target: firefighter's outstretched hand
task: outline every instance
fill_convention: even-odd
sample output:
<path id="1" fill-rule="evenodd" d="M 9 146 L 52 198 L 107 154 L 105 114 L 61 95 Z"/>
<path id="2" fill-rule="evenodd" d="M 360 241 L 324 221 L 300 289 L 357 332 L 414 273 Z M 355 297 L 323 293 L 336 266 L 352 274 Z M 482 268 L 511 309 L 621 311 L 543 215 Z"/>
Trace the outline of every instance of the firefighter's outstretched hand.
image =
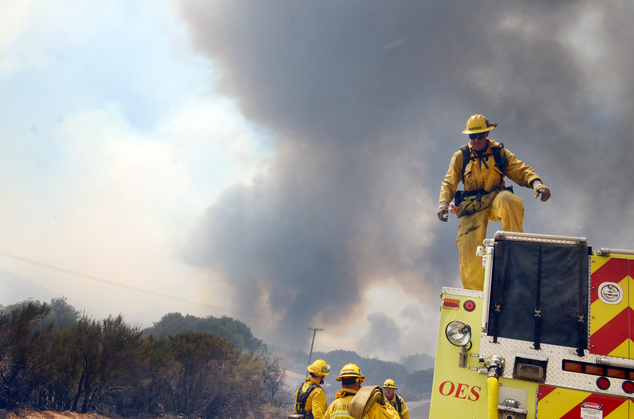
<path id="1" fill-rule="evenodd" d="M 548 187 L 547 187 L 542 183 L 538 181 L 537 180 L 533 186 L 534 192 L 534 197 L 536 198 L 541 195 L 541 201 L 544 202 L 548 200 L 551 196 L 551 193 Z"/>
<path id="2" fill-rule="evenodd" d="M 447 222 L 448 220 L 448 203 L 444 202 L 440 202 L 438 208 L 437 215 L 440 220 L 440 221 Z"/>

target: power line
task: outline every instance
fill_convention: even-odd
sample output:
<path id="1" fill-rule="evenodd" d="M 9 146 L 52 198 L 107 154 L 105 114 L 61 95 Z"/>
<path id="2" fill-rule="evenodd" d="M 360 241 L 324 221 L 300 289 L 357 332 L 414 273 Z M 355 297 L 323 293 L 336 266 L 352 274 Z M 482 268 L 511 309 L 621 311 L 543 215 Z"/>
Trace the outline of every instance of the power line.
<path id="1" fill-rule="evenodd" d="M 301 327 L 305 327 L 305 324 L 301 324 L 272 318 L 220 307 L 183 298 L 129 285 L 118 282 L 97 277 L 58 267 L 40 262 L 17 256 L 0 251 L 0 256 L 47 269 L 87 279 L 105 284 L 160 297 L 176 301 L 193 304 L 205 307 L 251 317 L 263 320 L 273 320 L 284 323 Z M 405 354 L 408 353 L 399 350 L 378 345 L 374 345 L 376 347 Z M 351 338 L 349 336 L 330 332 L 332 334 L 347 338 Z M 309 328 L 309 330 L 314 330 L 315 334 L 317 330 L 322 331 L 322 329 L 313 329 Z M 315 335 L 313 333 L 313 345 Z M 311 354 L 312 352 L 312 344 L 311 346 Z"/>
<path id="2" fill-rule="evenodd" d="M 264 320 L 271 320 L 269 318 L 253 314 L 211 305 L 179 297 L 158 292 L 113 281 L 85 274 L 35 261 L 6 253 L 0 251 L 0 256 L 2 256 L 40 267 L 80 277 L 105 284 L 127 289 L 151 295 L 162 297 L 176 301 L 188 303 L 215 309 L 234 313 L 252 317 Z M 306 325 L 296 323 L 288 322 L 287 323 L 303 327 Z"/>

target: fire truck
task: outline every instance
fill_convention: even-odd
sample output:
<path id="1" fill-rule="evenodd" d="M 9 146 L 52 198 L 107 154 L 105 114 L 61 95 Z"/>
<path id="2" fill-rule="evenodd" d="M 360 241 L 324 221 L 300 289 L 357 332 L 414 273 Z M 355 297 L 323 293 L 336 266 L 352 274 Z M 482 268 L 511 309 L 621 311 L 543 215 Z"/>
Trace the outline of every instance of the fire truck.
<path id="1" fill-rule="evenodd" d="M 593 251 L 585 238 L 508 232 L 499 232 L 477 249 L 485 268 L 484 290 L 480 291 L 444 287 L 441 294 L 440 323 L 430 409 L 430 419 L 453 418 L 626 419 L 634 416 L 634 251 L 603 248 Z"/>

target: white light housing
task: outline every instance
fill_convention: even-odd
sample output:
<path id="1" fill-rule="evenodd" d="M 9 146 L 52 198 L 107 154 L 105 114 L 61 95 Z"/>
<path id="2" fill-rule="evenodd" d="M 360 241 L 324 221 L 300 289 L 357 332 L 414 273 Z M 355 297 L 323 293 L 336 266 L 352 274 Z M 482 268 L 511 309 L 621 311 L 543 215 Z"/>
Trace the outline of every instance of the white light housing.
<path id="1" fill-rule="evenodd" d="M 446 336 L 451 344 L 460 347 L 464 347 L 470 342 L 471 338 L 471 329 L 469 325 L 459 320 L 454 320 L 449 323 L 446 328 Z"/>

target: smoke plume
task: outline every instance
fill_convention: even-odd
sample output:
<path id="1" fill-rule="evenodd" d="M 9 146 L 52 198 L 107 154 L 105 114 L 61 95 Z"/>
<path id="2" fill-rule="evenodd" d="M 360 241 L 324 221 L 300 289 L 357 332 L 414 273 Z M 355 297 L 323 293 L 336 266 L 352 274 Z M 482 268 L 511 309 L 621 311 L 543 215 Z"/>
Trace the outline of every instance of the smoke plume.
<path id="1" fill-rule="evenodd" d="M 389 279 L 429 313 L 437 313 L 437 298 L 443 286 L 459 286 L 456 247 L 457 219 L 441 224 L 436 217 L 439 188 L 452 154 L 468 140 L 461 132 L 470 114 L 481 113 L 500 125 L 490 134 L 536 170 L 554 195 L 547 204 L 534 200 L 529 189 L 514 188 L 526 205 L 525 231 L 588 237 L 594 247 L 633 248 L 634 213 L 631 158 L 634 147 L 629 137 L 634 113 L 634 60 L 632 55 L 634 3 L 622 1 L 464 1 L 440 2 L 361 0 L 303 2 L 283 0 L 186 1 L 181 8 L 198 48 L 213 59 L 221 88 L 236 99 L 247 118 L 274 132 L 276 156 L 269 169 L 248 185 L 235 185 L 209 206 L 196 229 L 185 257 L 193 264 L 219 274 L 235 288 L 234 303 L 276 321 L 271 336 L 287 344 L 306 346 L 308 325 L 338 330 L 368 320 L 374 330 L 390 328 L 389 340 L 413 354 L 418 349 L 407 345 L 409 332 L 435 339 L 435 319 L 412 331 L 401 325 L 402 313 L 371 313 L 365 291 Z M 378 341 L 367 335 L 358 342 L 361 348 Z M 494 222 L 489 232 L 502 228 Z"/>

